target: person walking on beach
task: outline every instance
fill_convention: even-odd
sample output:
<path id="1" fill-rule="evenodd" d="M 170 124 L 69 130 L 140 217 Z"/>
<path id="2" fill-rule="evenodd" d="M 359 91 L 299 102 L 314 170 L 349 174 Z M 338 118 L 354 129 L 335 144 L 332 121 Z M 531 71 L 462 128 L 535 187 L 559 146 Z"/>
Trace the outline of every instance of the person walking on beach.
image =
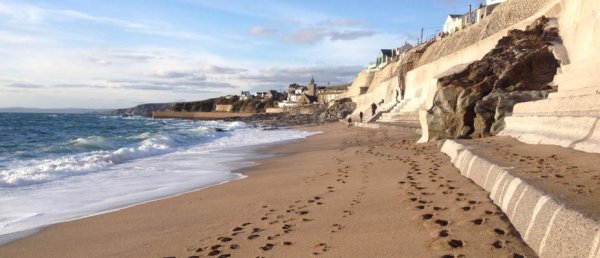
<path id="1" fill-rule="evenodd" d="M 362 123 L 363 121 L 363 117 L 364 115 L 362 111 L 359 113 L 360 122 Z"/>
<path id="2" fill-rule="evenodd" d="M 376 112 L 377 108 L 377 105 L 374 103 L 373 102 L 371 106 L 372 112 L 372 116 L 374 116 Z"/>
<path id="3" fill-rule="evenodd" d="M 347 119 L 348 125 L 348 127 L 351 127 L 352 125 L 352 117 L 351 116 Z"/>

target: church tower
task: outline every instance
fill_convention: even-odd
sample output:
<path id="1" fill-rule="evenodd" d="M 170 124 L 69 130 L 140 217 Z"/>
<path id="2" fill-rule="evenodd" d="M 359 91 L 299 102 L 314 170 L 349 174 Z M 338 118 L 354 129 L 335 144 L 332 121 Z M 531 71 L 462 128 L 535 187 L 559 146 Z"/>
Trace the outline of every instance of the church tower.
<path id="1" fill-rule="evenodd" d="M 312 77 L 311 80 L 308 85 L 308 90 L 307 95 L 312 96 L 317 96 L 317 86 L 314 80 L 314 77 Z"/>

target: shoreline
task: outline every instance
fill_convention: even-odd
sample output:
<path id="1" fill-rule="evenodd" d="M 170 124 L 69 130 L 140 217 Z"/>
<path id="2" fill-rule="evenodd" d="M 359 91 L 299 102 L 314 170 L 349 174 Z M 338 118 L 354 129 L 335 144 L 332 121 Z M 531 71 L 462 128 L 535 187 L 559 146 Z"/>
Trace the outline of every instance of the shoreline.
<path id="1" fill-rule="evenodd" d="M 535 257 L 534 253 L 513 232 L 510 225 L 501 219 L 501 214 L 481 190 L 461 177 L 449 163 L 427 161 L 432 157 L 442 157 L 432 144 L 425 148 L 413 146 L 417 136 L 406 132 L 371 131 L 339 124 L 311 127 L 324 133 L 265 149 L 260 153 L 273 156 L 254 160 L 255 166 L 242 169 L 247 178 L 173 197 L 136 206 L 105 214 L 51 226 L 37 234 L 0 247 L 0 256 L 14 257 L 43 255 L 50 257 L 185 257 L 207 254 L 216 250 L 219 254 L 245 257 L 252 256 L 301 257 L 320 255 L 337 257 L 358 256 L 364 257 L 425 256 L 440 256 L 451 253 L 469 255 L 473 254 L 504 255 L 517 253 Z M 424 195 L 419 198 L 429 198 L 423 209 L 415 209 L 410 196 L 413 191 L 396 181 L 410 175 L 411 166 L 430 171 L 436 168 L 450 171 L 446 178 L 453 181 L 456 189 L 448 191 L 467 196 L 481 212 L 487 210 L 496 211 L 484 216 L 485 223 L 480 226 L 472 226 L 471 217 L 480 215 L 463 212 L 458 206 L 443 202 L 453 201 L 444 196 Z M 493 248 L 494 228 L 500 228 L 507 233 L 499 238 L 506 241 L 502 249 Z M 436 219 L 449 224 L 443 227 L 421 217 L 423 212 L 429 210 Z M 449 245 L 451 239 L 467 244 L 459 249 Z M 415 177 L 421 186 L 430 189 L 433 185 Z M 449 238 L 436 236 L 440 230 L 449 232 Z"/>
<path id="2" fill-rule="evenodd" d="M 107 210 L 81 216 L 43 225 L 37 227 L 9 233 L 0 236 L 0 247 L 7 245 L 25 238 L 33 236 L 51 227 L 71 222 L 111 213 L 150 203 L 164 200 L 192 193 L 231 182 L 241 180 L 249 177 L 243 172 L 247 169 L 259 165 L 258 161 L 275 156 L 271 154 L 266 153 L 267 150 L 278 146 L 290 144 L 297 141 L 301 141 L 317 134 L 318 133 L 302 138 L 285 140 L 266 144 L 260 144 L 247 146 L 235 147 L 226 150 L 227 154 L 232 152 L 242 154 L 242 158 L 223 162 L 222 165 L 228 165 L 235 164 L 233 169 L 226 172 L 237 178 L 224 180 L 219 182 L 206 184 L 193 189 L 154 198 L 116 208 L 112 208 Z M 303 127 L 299 126 L 290 129 L 301 131 Z M 225 150 L 220 150 L 215 153 L 225 153 Z"/>

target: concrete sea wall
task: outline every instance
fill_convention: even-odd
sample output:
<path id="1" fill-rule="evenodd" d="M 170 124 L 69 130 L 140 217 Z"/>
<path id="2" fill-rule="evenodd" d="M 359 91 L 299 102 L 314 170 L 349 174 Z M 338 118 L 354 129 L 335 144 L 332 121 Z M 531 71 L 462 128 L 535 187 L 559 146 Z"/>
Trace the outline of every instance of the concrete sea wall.
<path id="1" fill-rule="evenodd" d="M 506 119 L 506 128 L 501 134 L 513 137 L 523 142 L 534 144 L 552 144 L 589 152 L 600 153 L 600 131 L 598 126 L 600 119 L 600 74 L 597 70 L 600 65 L 600 53 L 598 49 L 600 45 L 600 0 L 561 0 L 555 2 L 552 15 L 557 16 L 564 49 L 556 49 L 557 53 L 563 56 L 561 69 L 557 75 L 554 82 L 558 87 L 558 92 L 550 94 L 549 99 L 515 105 L 513 116 Z"/>
<path id="2" fill-rule="evenodd" d="M 451 158 L 451 162 L 459 169 L 462 175 L 470 179 L 490 193 L 490 197 L 503 211 L 528 245 L 541 257 L 583 257 L 596 258 L 600 257 L 600 222 L 596 221 L 585 216 L 576 210 L 570 208 L 557 197 L 544 192 L 529 183 L 514 176 L 510 172 L 511 168 L 507 168 L 493 163 L 478 155 L 476 150 L 467 147 L 452 140 L 445 140 L 441 150 Z"/>

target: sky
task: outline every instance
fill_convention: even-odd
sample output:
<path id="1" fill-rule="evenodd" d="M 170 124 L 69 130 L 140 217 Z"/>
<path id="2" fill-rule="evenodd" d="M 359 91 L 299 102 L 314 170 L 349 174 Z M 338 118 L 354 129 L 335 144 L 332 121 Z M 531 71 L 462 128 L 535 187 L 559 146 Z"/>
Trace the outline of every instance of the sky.
<path id="1" fill-rule="evenodd" d="M 306 84 L 313 75 L 317 84 L 324 86 L 351 82 L 358 73 L 374 60 L 379 49 L 400 47 L 406 42 L 415 43 L 424 27 L 426 38 L 441 30 L 448 13 L 467 13 L 469 4 L 479 4 L 477 0 L 322 0 L 316 1 L 250 0 L 86 0 L 26 0 L 10 1 L 0 0 L 0 107 L 83 108 L 105 109 L 131 107 L 140 104 L 198 100 L 230 94 L 237 94 L 241 91 L 283 90 L 291 83 Z"/>

